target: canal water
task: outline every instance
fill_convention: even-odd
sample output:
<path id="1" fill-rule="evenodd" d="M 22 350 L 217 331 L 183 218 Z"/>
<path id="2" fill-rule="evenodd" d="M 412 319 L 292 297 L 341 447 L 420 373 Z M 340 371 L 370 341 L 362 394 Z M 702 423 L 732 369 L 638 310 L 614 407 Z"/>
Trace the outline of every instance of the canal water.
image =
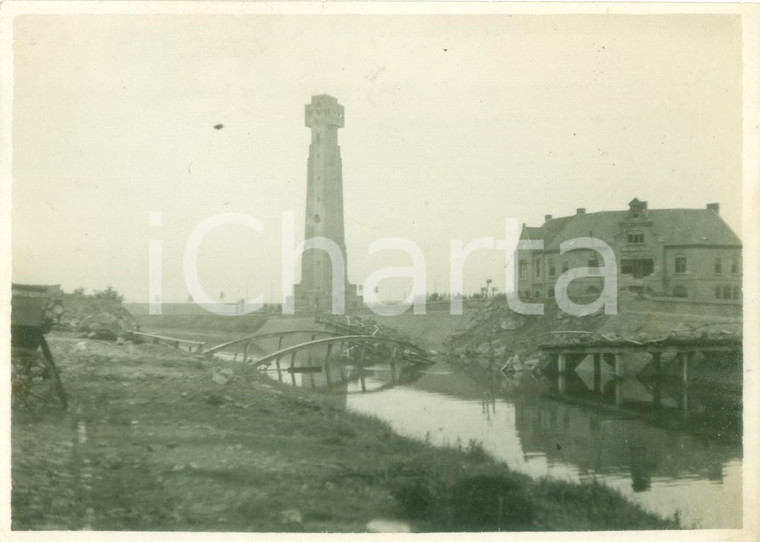
<path id="1" fill-rule="evenodd" d="M 597 481 L 617 489 L 630 500 L 659 515 L 670 517 L 677 515 L 685 528 L 740 528 L 742 520 L 742 451 L 740 439 L 728 439 L 701 430 L 696 432 L 687 425 L 678 428 L 653 422 L 644 415 L 605 405 L 574 404 L 539 393 L 506 393 L 459 370 L 440 363 L 423 370 L 377 365 L 364 369 L 342 363 L 331 363 L 322 367 L 323 372 L 286 376 L 283 381 L 331 394 L 334 400 L 350 410 L 375 416 L 388 422 L 396 433 L 442 446 L 467 447 L 476 443 L 492 456 L 505 462 L 513 469 L 536 478 L 546 476 L 572 481 Z"/>
<path id="2" fill-rule="evenodd" d="M 464 371 L 441 362 L 421 370 L 405 365 L 392 366 L 383 363 L 363 368 L 351 364 L 350 359 L 332 359 L 325 365 L 324 356 L 299 354 L 296 358 L 283 360 L 279 375 L 272 363 L 268 370 L 270 377 L 327 395 L 337 405 L 387 421 L 396 433 L 429 442 L 434 445 L 466 448 L 474 442 L 511 468 L 536 478 L 546 476 L 572 481 L 595 481 L 608 485 L 651 512 L 668 517 L 678 516 L 684 528 L 742 528 L 742 450 L 739 420 L 724 424 L 726 428 L 739 427 L 739 431 L 710 431 L 679 421 L 679 390 L 662 394 L 674 400 L 664 401 L 659 415 L 653 416 L 651 411 L 615 407 L 613 398 L 622 390 L 610 390 L 613 404 L 572 401 L 551 394 L 553 383 L 533 386 L 503 386 L 513 380 Z M 625 396 L 642 404 L 647 381 L 629 379 L 623 383 Z M 690 405 L 710 405 L 695 389 Z M 236 355 L 229 352 L 219 354 L 226 358 Z M 297 370 L 288 373 L 290 362 Z M 264 348 L 259 355 L 277 348 Z M 534 379 L 521 375 L 530 384 Z"/>
<path id="3" fill-rule="evenodd" d="M 497 397 L 484 392 L 476 382 L 463 382 L 468 376 L 436 367 L 430 375 L 375 393 L 360 393 L 355 382 L 348 385 L 347 408 L 376 416 L 390 423 L 396 433 L 429 441 L 437 445 L 467 447 L 471 441 L 480 443 L 489 454 L 505 462 L 513 469 L 535 477 L 548 476 L 571 481 L 597 481 L 617 489 L 630 500 L 657 514 L 671 517 L 677 513 L 683 526 L 695 528 L 740 528 L 742 519 L 742 450 L 740 444 L 723 442 L 719 439 L 658 427 L 646 421 L 611 411 L 570 404 L 544 396 L 520 395 Z M 377 385 L 388 377 L 379 375 Z"/>

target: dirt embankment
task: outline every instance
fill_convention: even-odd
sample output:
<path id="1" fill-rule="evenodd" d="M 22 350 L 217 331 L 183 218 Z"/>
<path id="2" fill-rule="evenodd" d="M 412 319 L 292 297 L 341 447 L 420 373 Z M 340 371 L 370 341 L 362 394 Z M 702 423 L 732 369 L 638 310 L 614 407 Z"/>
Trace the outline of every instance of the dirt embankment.
<path id="1" fill-rule="evenodd" d="M 683 313 L 649 312 L 622 310 L 617 314 L 605 314 L 601 311 L 582 317 L 566 313 L 553 304 L 546 304 L 544 315 L 523 315 L 513 312 L 505 303 L 493 302 L 474 315 L 468 329 L 452 334 L 448 342 L 448 350 L 453 359 L 465 360 L 478 357 L 488 357 L 504 361 L 516 354 L 523 360 L 540 356 L 540 346 L 544 344 L 581 344 L 585 342 L 615 342 L 626 341 L 637 344 L 673 339 L 684 340 L 725 339 L 740 338 L 742 331 L 742 317 L 734 317 Z"/>
<path id="2" fill-rule="evenodd" d="M 14 411 L 12 422 L 12 529 L 190 530 L 207 531 L 366 531 L 378 519 L 399 521 L 413 530 L 569 530 L 676 527 L 675 523 L 650 516 L 611 490 L 594 484 L 577 485 L 553 481 L 533 481 L 490 459 L 475 442 L 463 449 L 441 449 L 394 435 L 383 422 L 345 411 L 342 397 L 317 395 L 275 383 L 244 365 L 205 359 L 167 347 L 87 340 L 60 332 L 48 336 L 70 400 L 69 411 Z"/>
<path id="3" fill-rule="evenodd" d="M 226 331 L 244 334 L 253 333 L 265 324 L 268 316 L 255 314 L 236 316 L 222 316 L 210 314 L 203 314 L 199 315 L 146 315 L 135 317 L 141 329 L 181 329 L 191 331 Z"/>

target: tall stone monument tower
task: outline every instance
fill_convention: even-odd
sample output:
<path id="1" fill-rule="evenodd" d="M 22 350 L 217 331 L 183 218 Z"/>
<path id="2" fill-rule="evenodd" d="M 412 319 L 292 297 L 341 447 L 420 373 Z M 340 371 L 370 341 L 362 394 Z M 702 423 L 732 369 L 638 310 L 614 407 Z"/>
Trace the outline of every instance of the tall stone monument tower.
<path id="1" fill-rule="evenodd" d="M 333 97 L 326 95 L 312 96 L 311 104 L 305 105 L 305 125 L 311 128 L 311 143 L 309 149 L 307 176 L 307 194 L 305 224 L 305 240 L 321 237 L 331 240 L 339 247 L 343 255 L 343 265 L 345 308 L 358 306 L 356 286 L 348 283 L 346 271 L 347 259 L 345 243 L 342 180 L 342 166 L 336 130 L 344 126 L 344 109 Z M 314 310 L 332 312 L 333 303 L 332 282 L 332 263 L 328 253 L 320 249 L 311 249 L 303 253 L 301 283 L 294 286 L 295 307 L 297 311 Z"/>

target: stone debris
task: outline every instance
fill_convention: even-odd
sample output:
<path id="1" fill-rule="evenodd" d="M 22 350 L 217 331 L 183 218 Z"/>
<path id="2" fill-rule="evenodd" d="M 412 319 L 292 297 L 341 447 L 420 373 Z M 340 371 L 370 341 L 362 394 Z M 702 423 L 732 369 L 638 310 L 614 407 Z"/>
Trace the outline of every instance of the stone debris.
<path id="1" fill-rule="evenodd" d="M 217 384 L 222 385 L 226 385 L 230 380 L 232 375 L 230 370 L 221 369 L 218 367 L 214 367 L 212 371 L 212 381 Z"/>
<path id="2" fill-rule="evenodd" d="M 371 533 L 408 533 L 412 532 L 409 524 L 404 522 L 384 519 L 373 519 L 367 523 L 366 530 Z"/>
<path id="3" fill-rule="evenodd" d="M 300 510 L 293 508 L 289 509 L 285 509 L 280 512 L 280 523 L 284 525 L 302 525 L 303 521 L 303 518 Z"/>
<path id="4" fill-rule="evenodd" d="M 65 310 L 61 317 L 60 324 L 64 328 L 80 333 L 82 337 L 115 341 L 128 338 L 133 331 L 137 330 L 137 323 L 135 317 L 124 308 L 118 296 L 114 291 L 112 295 L 100 295 L 66 294 L 63 301 Z"/>
<path id="5" fill-rule="evenodd" d="M 742 337 L 741 318 L 685 313 L 639 313 L 635 311 L 623 311 L 613 315 L 608 315 L 601 312 L 582 317 L 567 314 L 555 307 L 546 306 L 544 315 L 526 316 L 513 313 L 506 303 L 491 302 L 474 314 L 468 328 L 452 335 L 447 344 L 449 358 L 464 364 L 476 363 L 481 364 L 480 360 L 496 363 L 495 367 L 508 366 L 509 371 L 518 369 L 509 362 L 515 354 L 523 359 L 536 358 L 541 364 L 546 356 L 541 351 L 541 345 L 563 344 L 578 345 L 589 343 L 627 343 L 635 345 L 657 344 L 666 341 L 729 340 Z"/>

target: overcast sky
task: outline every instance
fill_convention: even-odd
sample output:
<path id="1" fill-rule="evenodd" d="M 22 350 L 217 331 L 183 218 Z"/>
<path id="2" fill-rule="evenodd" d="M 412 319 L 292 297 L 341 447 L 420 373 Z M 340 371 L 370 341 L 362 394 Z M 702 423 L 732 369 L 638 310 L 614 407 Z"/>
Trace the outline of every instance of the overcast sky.
<path id="1" fill-rule="evenodd" d="M 448 290 L 449 240 L 503 235 L 506 217 L 539 226 L 545 213 L 563 217 L 584 206 L 588 212 L 625 209 L 633 197 L 648 201 L 651 208 L 703 208 L 706 203 L 720 202 L 723 218 L 741 236 L 741 23 L 737 16 L 457 16 L 71 15 L 17 17 L 15 24 L 15 88 L 13 114 L 13 281 L 62 284 L 65 289 L 114 287 L 132 301 L 147 301 L 149 239 L 163 241 L 164 300 L 186 300 L 181 259 L 186 239 L 196 223 L 218 212 L 243 212 L 264 221 L 264 238 L 241 227 L 225 227 L 209 234 L 201 250 L 200 277 L 210 295 L 223 291 L 228 299 L 264 293 L 268 301 L 280 297 L 281 214 L 296 212 L 298 242 L 302 241 L 309 131 L 304 125 L 304 106 L 313 94 L 332 94 L 345 108 L 345 127 L 338 132 L 343 161 L 345 219 L 350 281 L 361 284 L 374 269 L 409 262 L 402 254 L 367 255 L 369 242 L 392 235 L 411 239 L 422 248 L 428 263 L 428 290 Z M 465 290 L 476 291 L 489 277 L 503 291 L 504 255 L 481 253 L 466 268 Z M 386 298 L 399 298 L 409 285 L 397 282 L 384 289 Z M 149 212 L 163 212 L 163 227 L 149 227 Z"/>

